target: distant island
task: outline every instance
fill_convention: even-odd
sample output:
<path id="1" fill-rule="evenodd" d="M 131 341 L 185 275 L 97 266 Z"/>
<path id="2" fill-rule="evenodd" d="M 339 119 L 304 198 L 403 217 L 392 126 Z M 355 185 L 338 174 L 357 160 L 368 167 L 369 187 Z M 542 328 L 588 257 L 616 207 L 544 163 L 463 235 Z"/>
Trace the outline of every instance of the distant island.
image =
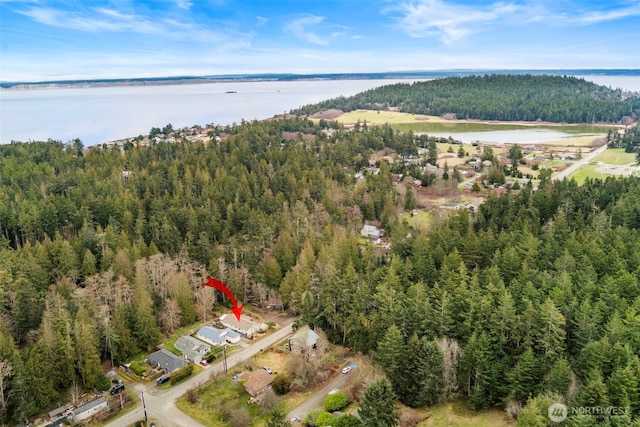
<path id="1" fill-rule="evenodd" d="M 0 90 L 17 90 L 59 88 L 105 87 L 116 86 L 137 86 L 195 84 L 229 82 L 274 81 L 325 80 L 393 79 L 425 79 L 449 77 L 462 77 L 480 74 L 518 74 L 547 75 L 593 75 L 640 76 L 640 69 L 559 69 L 537 70 L 491 70 L 469 69 L 463 70 L 407 71 L 371 73 L 339 73 L 305 74 L 272 73 L 260 74 L 238 74 L 199 76 L 153 77 L 106 79 L 57 80 L 36 82 L 23 81 L 15 82 L 0 82 Z"/>

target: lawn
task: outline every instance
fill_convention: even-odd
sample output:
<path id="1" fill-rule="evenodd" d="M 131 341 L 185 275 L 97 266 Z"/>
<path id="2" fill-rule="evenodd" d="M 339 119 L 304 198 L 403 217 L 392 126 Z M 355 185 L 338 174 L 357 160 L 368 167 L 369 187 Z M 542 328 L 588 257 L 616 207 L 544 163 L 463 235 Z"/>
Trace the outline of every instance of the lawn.
<path id="1" fill-rule="evenodd" d="M 261 409 L 258 405 L 248 403 L 250 397 L 239 382 L 235 382 L 228 376 L 222 376 L 215 381 L 207 384 L 201 390 L 198 396 L 198 402 L 194 404 L 189 403 L 186 396 L 180 397 L 177 401 L 177 407 L 188 415 L 204 425 L 210 427 L 226 427 L 230 424 L 224 419 L 222 412 L 229 412 L 246 410 L 250 416 L 253 425 L 261 425 L 264 419 Z"/>
<path id="2" fill-rule="evenodd" d="M 443 426 L 452 427 L 511 427 L 516 425 L 516 423 L 508 419 L 505 412 L 497 410 L 473 411 L 469 410 L 465 402 L 458 401 L 435 405 L 427 410 L 428 419 L 419 424 L 420 427 L 439 427 Z"/>
<path id="3" fill-rule="evenodd" d="M 599 166 L 590 164 L 588 165 L 584 165 L 579 168 L 576 172 L 569 176 L 569 179 L 574 179 L 580 186 L 584 183 L 587 177 L 594 179 L 604 179 L 609 175 L 607 175 L 594 171 Z"/>
<path id="4" fill-rule="evenodd" d="M 369 124 L 383 124 L 387 123 L 391 124 L 410 123 L 422 122 L 426 121 L 433 122 L 449 122 L 439 117 L 433 116 L 420 115 L 391 111 L 357 110 L 340 115 L 336 119 L 338 122 L 347 124 L 366 121 Z"/>
<path id="5" fill-rule="evenodd" d="M 618 148 L 616 149 L 608 149 L 594 159 L 594 161 L 603 163 L 609 165 L 625 165 L 636 162 L 636 154 L 632 153 L 626 153 L 623 148 Z"/>
<path id="6" fill-rule="evenodd" d="M 408 215 L 408 220 L 409 224 L 413 226 L 417 229 L 424 231 L 427 231 L 429 228 L 431 220 L 431 216 L 428 211 L 424 210 L 425 211 L 421 211 L 416 215 L 412 216 Z"/>

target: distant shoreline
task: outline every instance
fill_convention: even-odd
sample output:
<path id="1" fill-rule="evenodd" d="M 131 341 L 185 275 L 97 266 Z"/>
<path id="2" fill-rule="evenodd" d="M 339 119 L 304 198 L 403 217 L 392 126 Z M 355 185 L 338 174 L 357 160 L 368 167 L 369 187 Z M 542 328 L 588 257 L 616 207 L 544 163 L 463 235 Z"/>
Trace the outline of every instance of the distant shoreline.
<path id="1" fill-rule="evenodd" d="M 604 69 L 528 70 L 449 70 L 427 71 L 413 71 L 370 73 L 338 73 L 316 74 L 256 74 L 234 75 L 195 76 L 130 78 L 112 79 L 86 79 L 32 82 L 0 82 L 0 91 L 56 89 L 67 88 L 85 88 L 131 86 L 153 86 L 195 84 L 274 81 L 351 80 L 396 79 L 424 79 L 450 77 L 460 77 L 483 74 L 536 74 L 586 76 L 640 76 L 640 69 Z"/>

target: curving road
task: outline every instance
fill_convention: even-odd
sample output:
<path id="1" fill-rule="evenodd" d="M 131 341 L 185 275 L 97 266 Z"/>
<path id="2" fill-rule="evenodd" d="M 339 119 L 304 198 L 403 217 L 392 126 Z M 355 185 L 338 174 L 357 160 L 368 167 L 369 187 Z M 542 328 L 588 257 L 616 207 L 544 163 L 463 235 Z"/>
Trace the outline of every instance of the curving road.
<path id="1" fill-rule="evenodd" d="M 205 427 L 182 412 L 175 405 L 176 400 L 187 392 L 187 390 L 205 382 L 215 373 L 223 372 L 223 361 L 209 366 L 192 378 L 180 384 L 165 390 L 158 389 L 155 383 L 140 385 L 131 385 L 139 392 L 144 394 L 147 415 L 149 419 L 153 419 L 158 427 Z M 227 357 L 228 369 L 256 355 L 262 350 L 275 344 L 292 334 L 292 325 L 289 324 L 245 348 L 233 353 Z M 144 411 L 141 402 L 135 409 L 106 425 L 114 427 L 126 427 L 144 418 Z"/>

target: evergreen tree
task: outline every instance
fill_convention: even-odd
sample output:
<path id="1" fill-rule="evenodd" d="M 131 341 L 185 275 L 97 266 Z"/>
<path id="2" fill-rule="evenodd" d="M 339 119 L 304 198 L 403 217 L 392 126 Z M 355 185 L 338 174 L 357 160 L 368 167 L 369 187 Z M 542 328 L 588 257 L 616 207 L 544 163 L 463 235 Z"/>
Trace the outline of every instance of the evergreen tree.
<path id="1" fill-rule="evenodd" d="M 363 427 L 389 427 L 398 426 L 399 418 L 397 411 L 396 397 L 389 382 L 385 379 L 379 379 L 371 384 L 367 389 L 364 395 L 362 404 L 358 412 L 361 419 Z"/>
<path id="2" fill-rule="evenodd" d="M 508 375 L 510 391 L 510 396 L 520 402 L 525 402 L 529 396 L 536 396 L 539 383 L 539 368 L 531 348 L 527 348 L 524 353 L 520 356 L 516 365 Z"/>
<path id="3" fill-rule="evenodd" d="M 144 282 L 144 278 L 139 275 L 143 272 L 138 272 L 135 283 L 134 292 L 131 309 L 131 314 L 133 323 L 131 330 L 136 343 L 141 348 L 149 350 L 153 348 L 158 342 L 160 335 L 160 331 L 154 313 L 152 300 Z"/>
<path id="4" fill-rule="evenodd" d="M 568 389 L 571 382 L 572 372 L 568 362 L 565 358 L 560 358 L 553 365 L 548 375 L 546 383 L 546 389 L 550 392 L 563 396 L 567 396 Z"/>

